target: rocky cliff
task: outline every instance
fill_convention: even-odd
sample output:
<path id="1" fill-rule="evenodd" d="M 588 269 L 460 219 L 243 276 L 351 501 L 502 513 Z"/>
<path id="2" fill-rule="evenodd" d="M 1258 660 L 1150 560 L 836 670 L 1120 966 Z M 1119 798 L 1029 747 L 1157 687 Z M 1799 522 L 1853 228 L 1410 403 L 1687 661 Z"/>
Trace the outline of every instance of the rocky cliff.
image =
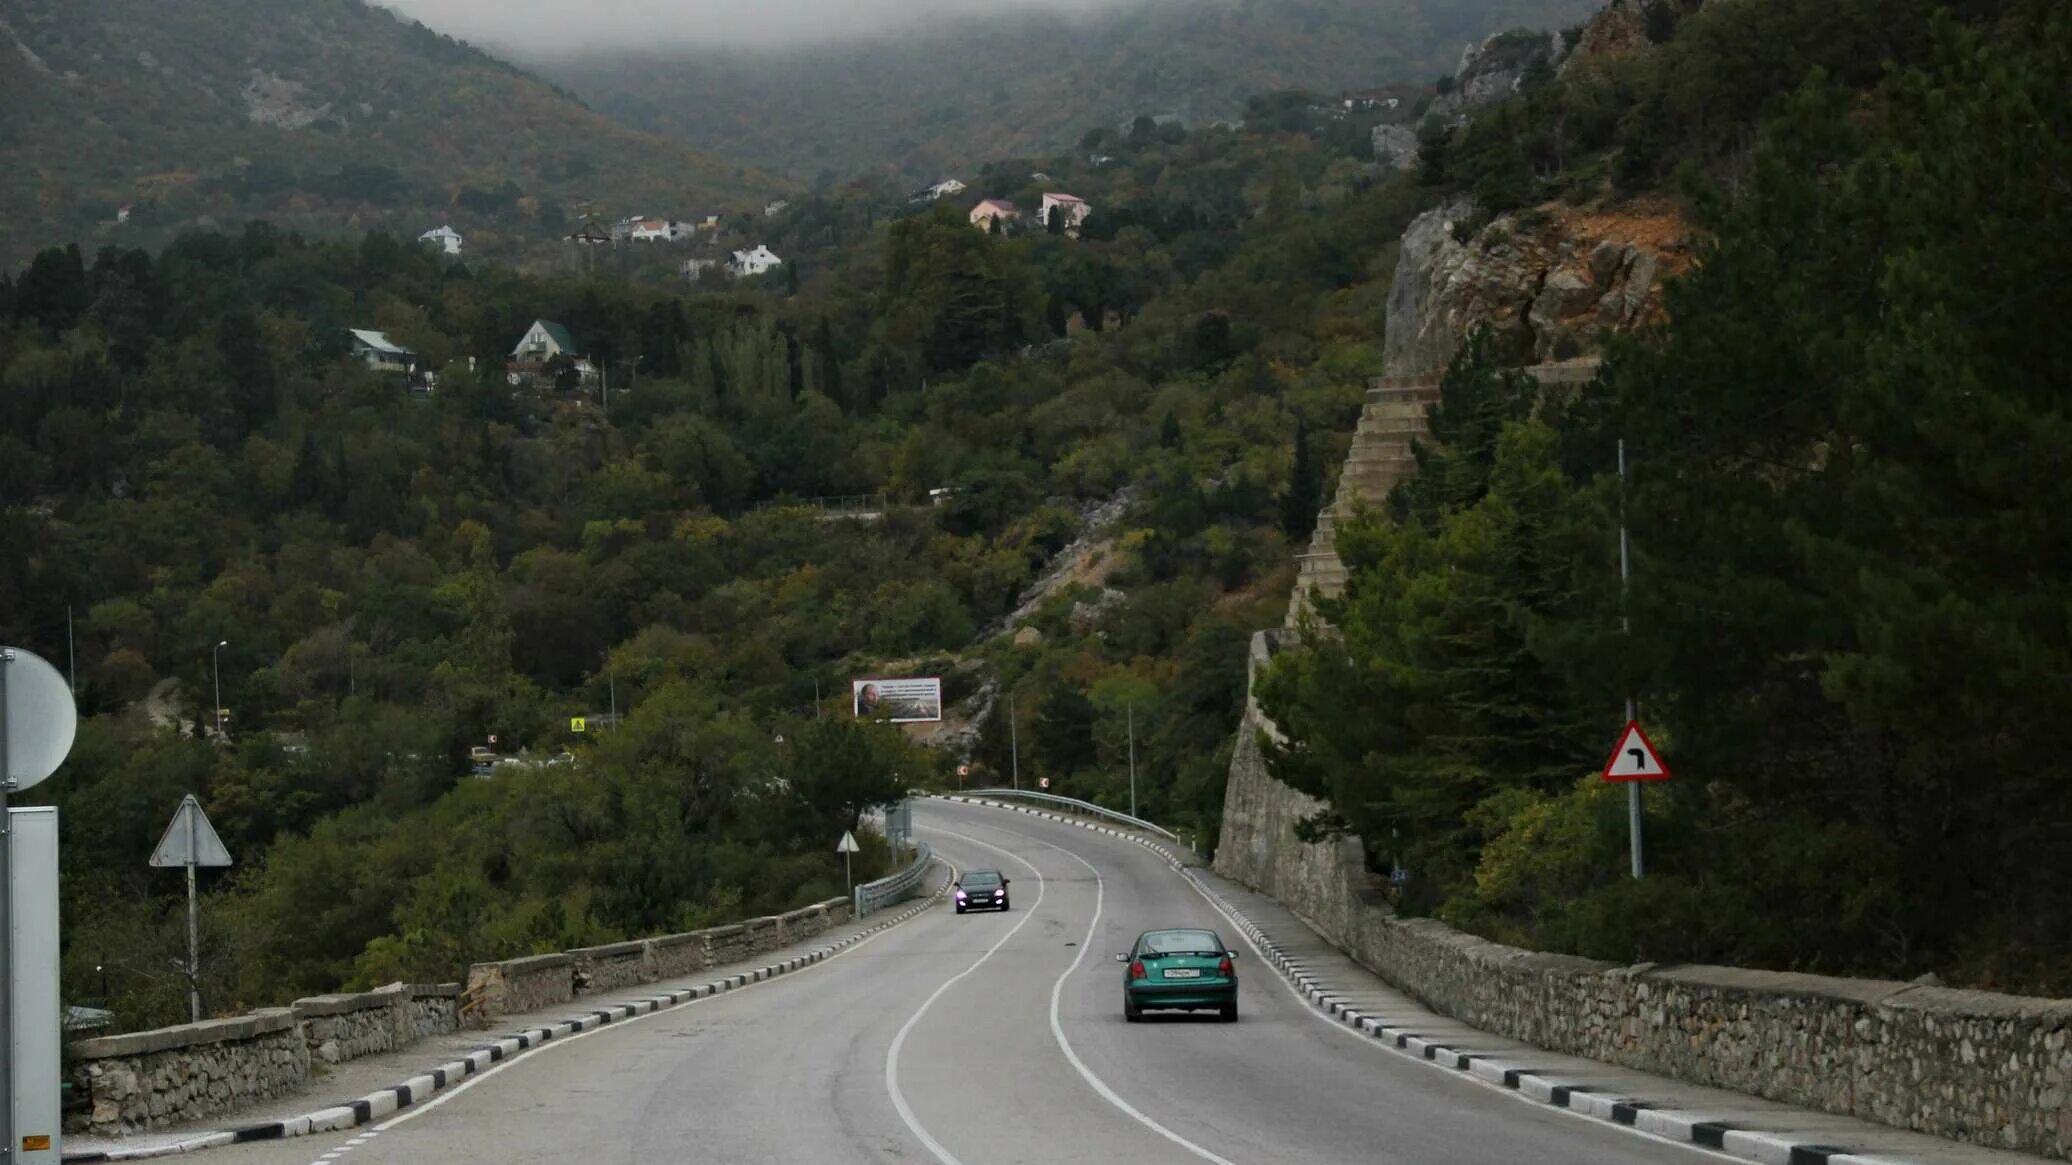
<path id="1" fill-rule="evenodd" d="M 1385 373 L 1391 376 L 1421 375 L 1443 367 L 1475 325 L 1487 325 L 1510 362 L 1530 364 L 1569 360 L 1598 350 L 1607 334 L 1645 325 L 1659 316 L 1662 282 L 1688 268 L 1697 245 L 1692 228 L 1676 208 L 1663 201 L 1603 209 L 1580 209 L 1555 203 L 1497 217 L 1476 229 L 1473 202 L 1457 199 L 1420 216 L 1405 233 L 1391 293 L 1384 345 Z"/>

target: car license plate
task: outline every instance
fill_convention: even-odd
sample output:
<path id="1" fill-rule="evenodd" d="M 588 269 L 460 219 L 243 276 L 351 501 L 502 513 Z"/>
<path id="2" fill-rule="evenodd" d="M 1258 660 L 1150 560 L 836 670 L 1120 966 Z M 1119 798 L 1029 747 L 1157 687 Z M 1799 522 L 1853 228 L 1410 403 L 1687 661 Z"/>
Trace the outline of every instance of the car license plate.
<path id="1" fill-rule="evenodd" d="M 1170 979 L 1189 979 L 1198 978 L 1202 975 L 1200 969 L 1168 969 L 1163 972 L 1164 977 Z"/>

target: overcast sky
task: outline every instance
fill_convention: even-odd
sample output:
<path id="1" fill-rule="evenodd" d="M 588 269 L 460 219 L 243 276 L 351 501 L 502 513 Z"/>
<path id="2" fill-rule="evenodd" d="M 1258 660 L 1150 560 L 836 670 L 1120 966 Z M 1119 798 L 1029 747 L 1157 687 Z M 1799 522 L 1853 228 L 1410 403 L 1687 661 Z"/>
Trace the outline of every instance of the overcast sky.
<path id="1" fill-rule="evenodd" d="M 436 29 L 487 47 L 507 49 L 534 56 L 564 55 L 602 49 L 663 48 L 683 44 L 739 44 L 768 45 L 840 39 L 896 31 L 925 20 L 1037 9 L 1079 14 L 1117 5 L 1127 0 L 378 0 Z"/>

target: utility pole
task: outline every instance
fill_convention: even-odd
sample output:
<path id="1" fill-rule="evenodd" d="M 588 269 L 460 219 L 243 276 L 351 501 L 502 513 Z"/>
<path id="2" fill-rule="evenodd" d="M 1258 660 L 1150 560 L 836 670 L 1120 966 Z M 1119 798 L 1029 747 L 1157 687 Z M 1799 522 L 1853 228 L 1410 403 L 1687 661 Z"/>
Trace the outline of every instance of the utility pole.
<path id="1" fill-rule="evenodd" d="M 1130 812 L 1132 817 L 1137 817 L 1136 778 L 1134 760 L 1134 734 L 1133 703 L 1127 705 L 1129 752 Z"/>
<path id="2" fill-rule="evenodd" d="M 1016 718 L 1016 696 L 1011 693 L 1009 714 L 1010 728 L 1011 748 L 1012 788 L 1019 790 L 1018 741 Z"/>
<path id="3" fill-rule="evenodd" d="M 223 735 L 221 730 L 222 718 L 222 702 L 220 682 L 220 649 L 227 645 L 227 640 L 221 640 L 212 650 L 212 671 L 214 678 L 215 705 L 213 709 L 216 741 L 219 746 L 223 743 Z"/>
<path id="4" fill-rule="evenodd" d="M 10 759 L 8 675 L 15 658 L 14 651 L 0 646 L 0 974 L 9 981 L 0 984 L 0 1162 L 14 1161 L 14 1026 L 12 977 L 13 973 L 12 935 L 15 922 L 13 915 L 11 858 L 12 854 L 11 820 L 7 806 L 8 794 L 17 787 Z"/>
<path id="5" fill-rule="evenodd" d="M 1624 439 L 1620 438 L 1617 445 L 1619 487 L 1621 610 L 1622 634 L 1626 637 L 1630 651 L 1631 631 L 1628 598 L 1630 590 L 1630 546 L 1626 515 L 1626 497 L 1627 465 Z M 1644 876 L 1643 844 L 1643 827 L 1641 781 L 1629 781 L 1628 789 L 1631 876 L 1638 880 Z M 1630 723 L 1636 719 L 1635 701 L 1630 691 L 1625 702 L 1626 719 Z"/>

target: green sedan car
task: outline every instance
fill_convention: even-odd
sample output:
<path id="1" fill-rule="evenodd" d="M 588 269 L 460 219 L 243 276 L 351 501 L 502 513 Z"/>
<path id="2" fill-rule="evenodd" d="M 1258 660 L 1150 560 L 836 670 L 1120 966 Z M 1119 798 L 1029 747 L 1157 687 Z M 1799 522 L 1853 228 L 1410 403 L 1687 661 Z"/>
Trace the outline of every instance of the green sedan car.
<path id="1" fill-rule="evenodd" d="M 1216 1010 L 1223 1022 L 1235 1022 L 1238 1017 L 1238 981 L 1232 964 L 1238 952 L 1228 948 L 1214 931 L 1195 929 L 1148 930 L 1140 935 L 1130 952 L 1114 956 L 1125 965 L 1123 985 L 1123 1010 L 1126 1021 L 1138 1022 L 1146 1010 Z"/>

